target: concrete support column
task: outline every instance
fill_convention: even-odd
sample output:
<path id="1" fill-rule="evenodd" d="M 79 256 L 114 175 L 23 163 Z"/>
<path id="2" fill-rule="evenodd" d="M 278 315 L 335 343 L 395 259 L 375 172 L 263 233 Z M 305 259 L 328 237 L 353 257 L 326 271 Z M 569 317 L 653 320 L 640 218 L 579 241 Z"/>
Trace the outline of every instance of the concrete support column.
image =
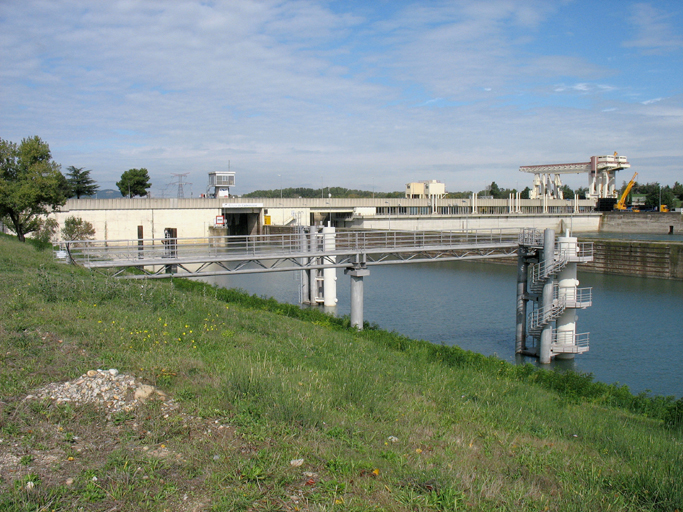
<path id="1" fill-rule="evenodd" d="M 325 267 L 323 270 L 324 306 L 328 307 L 337 305 L 336 290 L 336 268 L 332 267 Z M 336 246 L 336 241 L 335 228 L 330 226 L 322 229 L 324 241 L 324 251 L 327 253 L 334 251 Z M 334 263 L 336 259 L 334 256 L 327 256 L 325 259 L 327 263 Z"/>
<path id="2" fill-rule="evenodd" d="M 369 274 L 369 268 L 359 266 L 345 269 L 345 274 L 350 275 L 350 292 L 351 312 L 350 316 L 352 326 L 356 327 L 358 330 L 362 330 L 364 321 L 363 315 L 364 303 L 364 285 L 363 278 Z"/>
<path id="3" fill-rule="evenodd" d="M 526 311 L 527 302 L 526 298 L 528 273 L 528 264 L 526 260 L 526 252 L 522 245 L 518 250 L 518 258 L 517 267 L 518 271 L 517 278 L 517 301 L 516 324 L 516 338 L 515 353 L 519 354 L 526 350 Z"/>
<path id="4" fill-rule="evenodd" d="M 569 261 L 563 270 L 558 273 L 558 298 L 565 301 L 567 305 L 566 310 L 556 319 L 556 326 L 558 338 L 558 342 L 567 345 L 576 345 L 576 322 L 577 318 L 575 309 L 579 282 L 577 278 L 577 263 L 574 261 Z M 566 236 L 562 237 L 558 237 L 558 250 L 571 258 L 576 256 L 578 251 L 578 241 L 576 237 Z M 562 353 L 555 356 L 559 359 L 574 359 L 574 353 Z"/>
<path id="5" fill-rule="evenodd" d="M 549 364 L 551 360 L 552 326 L 552 322 L 548 322 L 544 327 L 541 333 L 539 351 L 539 361 L 543 364 Z M 544 234 L 544 245 L 542 253 L 542 263 L 546 273 L 550 266 L 554 261 L 555 237 L 555 233 L 553 229 L 545 229 Z M 544 320 L 551 311 L 553 303 L 554 287 L 554 279 L 548 275 L 548 278 L 543 288 L 542 295 L 542 306 L 544 314 Z"/>
<path id="6" fill-rule="evenodd" d="M 320 285 L 318 277 L 320 273 L 318 269 L 308 269 L 309 279 L 309 289 L 310 295 L 309 300 L 310 304 L 317 304 L 319 295 Z M 315 226 L 311 226 L 310 233 L 309 232 L 310 252 L 313 253 L 320 252 L 320 249 L 318 241 L 318 230 Z M 321 259 L 316 256 L 310 259 L 312 260 Z"/>
<path id="7" fill-rule="evenodd" d="M 306 268 L 306 267 L 310 260 L 307 256 L 301 259 L 301 263 L 304 268 L 301 272 L 301 279 L 300 300 L 302 304 L 310 303 L 310 298 L 311 294 L 310 289 L 310 270 Z M 309 241 L 307 231 L 303 228 L 301 228 L 300 237 L 300 244 L 301 252 L 305 253 L 309 252 Z"/>

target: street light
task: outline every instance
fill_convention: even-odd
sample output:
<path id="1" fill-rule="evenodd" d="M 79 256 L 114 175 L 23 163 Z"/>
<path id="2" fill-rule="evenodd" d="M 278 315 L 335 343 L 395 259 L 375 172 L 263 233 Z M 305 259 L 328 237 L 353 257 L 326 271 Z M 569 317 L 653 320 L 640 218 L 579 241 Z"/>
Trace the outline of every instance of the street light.
<path id="1" fill-rule="evenodd" d="M 281 194 L 280 197 L 282 201 L 283 194 L 282 187 L 282 183 L 281 176 L 282 175 L 278 174 L 279 181 Z"/>

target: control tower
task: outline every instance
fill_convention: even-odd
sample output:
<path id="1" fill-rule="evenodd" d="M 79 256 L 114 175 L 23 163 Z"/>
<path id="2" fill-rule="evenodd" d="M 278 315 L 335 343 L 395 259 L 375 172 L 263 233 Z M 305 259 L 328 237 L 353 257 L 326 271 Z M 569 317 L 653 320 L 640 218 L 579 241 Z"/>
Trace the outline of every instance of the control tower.
<path id="1" fill-rule="evenodd" d="M 235 172 L 229 171 L 217 171 L 209 173 L 209 183 L 207 187 L 207 196 L 215 198 L 225 198 L 230 197 L 230 187 L 235 185 Z"/>
<path id="2" fill-rule="evenodd" d="M 530 193 L 530 200 L 548 196 L 553 199 L 563 199 L 562 189 L 561 174 L 575 174 L 588 173 L 588 199 L 617 198 L 616 181 L 616 171 L 631 168 L 626 156 L 620 156 L 615 152 L 612 156 L 591 156 L 589 162 L 580 163 L 550 164 L 526 166 L 520 166 L 519 171 L 534 174 L 534 186 Z"/>

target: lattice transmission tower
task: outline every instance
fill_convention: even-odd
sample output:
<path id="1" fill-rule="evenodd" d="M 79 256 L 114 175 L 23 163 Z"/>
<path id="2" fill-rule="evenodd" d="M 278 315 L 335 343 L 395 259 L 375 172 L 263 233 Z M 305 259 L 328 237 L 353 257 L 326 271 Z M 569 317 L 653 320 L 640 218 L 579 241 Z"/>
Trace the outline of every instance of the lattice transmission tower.
<path id="1" fill-rule="evenodd" d="M 172 173 L 172 176 L 176 177 L 178 181 L 174 181 L 169 185 L 177 185 L 177 198 L 184 198 L 184 186 L 188 185 L 192 185 L 192 183 L 183 180 L 191 173 Z"/>

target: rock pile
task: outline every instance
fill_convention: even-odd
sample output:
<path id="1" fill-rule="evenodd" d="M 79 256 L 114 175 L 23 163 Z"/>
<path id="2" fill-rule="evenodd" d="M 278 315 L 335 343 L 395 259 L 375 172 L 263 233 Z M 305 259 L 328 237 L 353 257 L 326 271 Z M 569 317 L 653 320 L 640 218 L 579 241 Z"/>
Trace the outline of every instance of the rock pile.
<path id="1" fill-rule="evenodd" d="M 90 370 L 79 378 L 63 383 L 52 383 L 27 396 L 26 399 L 51 399 L 59 403 L 70 402 L 79 404 L 92 403 L 104 405 L 113 413 L 123 411 L 130 411 L 141 402 L 152 399 L 158 399 L 166 402 L 170 402 L 164 393 L 152 386 L 137 382 L 134 377 L 128 375 L 120 374 L 117 369 L 101 370 Z"/>

